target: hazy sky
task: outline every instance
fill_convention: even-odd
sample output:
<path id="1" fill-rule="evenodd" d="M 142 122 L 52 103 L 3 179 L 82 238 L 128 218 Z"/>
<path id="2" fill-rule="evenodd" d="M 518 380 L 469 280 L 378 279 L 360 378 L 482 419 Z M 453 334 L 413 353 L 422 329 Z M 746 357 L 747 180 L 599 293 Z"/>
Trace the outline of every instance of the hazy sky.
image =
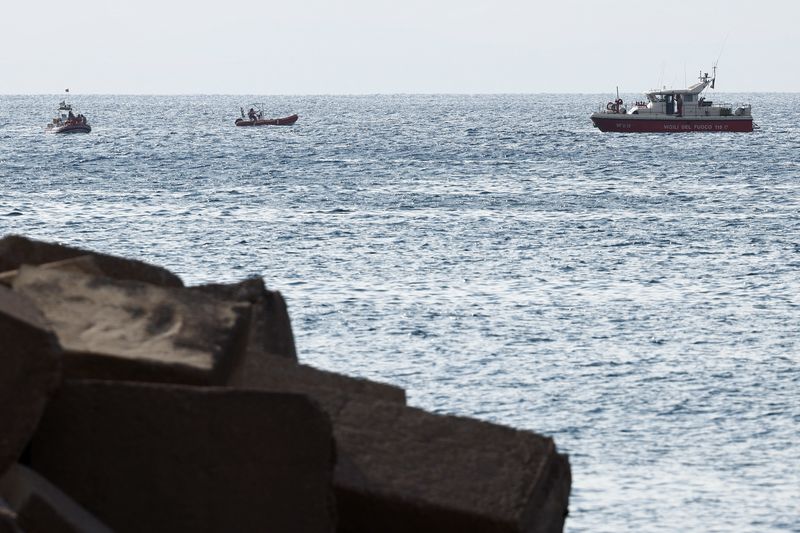
<path id="1" fill-rule="evenodd" d="M 400 0 L 291 0 L 196 0 L 184 3 L 167 0 L 2 0 L 3 30 L 0 34 L 0 94 L 55 93 L 68 86 L 75 93 L 174 94 L 207 93 L 258 94 L 588 92 L 624 91 L 637 93 L 660 84 L 671 86 L 692 82 L 700 69 L 710 70 L 728 36 L 719 65 L 718 91 L 800 91 L 800 0 L 673 0 L 668 2 L 563 0 L 544 2 L 528 0 Z"/>

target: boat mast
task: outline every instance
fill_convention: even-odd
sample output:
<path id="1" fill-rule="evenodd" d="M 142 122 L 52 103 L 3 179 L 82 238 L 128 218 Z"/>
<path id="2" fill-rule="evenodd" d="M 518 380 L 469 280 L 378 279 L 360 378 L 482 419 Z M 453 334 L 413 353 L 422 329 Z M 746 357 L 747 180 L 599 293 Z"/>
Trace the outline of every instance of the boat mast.
<path id="1" fill-rule="evenodd" d="M 715 85 L 716 73 L 717 67 L 722 55 L 730 33 L 728 33 L 725 37 L 722 45 L 720 49 L 720 52 L 716 60 L 713 65 L 712 72 L 711 89 L 715 89 Z"/>

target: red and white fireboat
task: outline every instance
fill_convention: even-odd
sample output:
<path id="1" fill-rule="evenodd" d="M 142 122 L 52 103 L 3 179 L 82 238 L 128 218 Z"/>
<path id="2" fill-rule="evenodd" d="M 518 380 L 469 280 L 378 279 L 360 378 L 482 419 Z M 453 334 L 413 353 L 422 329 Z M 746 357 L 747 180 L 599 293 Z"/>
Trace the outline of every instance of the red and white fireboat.
<path id="1" fill-rule="evenodd" d="M 605 132 L 753 132 L 753 122 L 750 104 L 742 104 L 735 107 L 729 104 L 714 104 L 701 95 L 707 87 L 714 89 L 716 74 L 715 66 L 713 77 L 700 73 L 699 82 L 685 89 L 671 90 L 655 90 L 645 93 L 647 101 L 638 101 L 628 109 L 619 97 L 591 116 L 594 126 Z"/>

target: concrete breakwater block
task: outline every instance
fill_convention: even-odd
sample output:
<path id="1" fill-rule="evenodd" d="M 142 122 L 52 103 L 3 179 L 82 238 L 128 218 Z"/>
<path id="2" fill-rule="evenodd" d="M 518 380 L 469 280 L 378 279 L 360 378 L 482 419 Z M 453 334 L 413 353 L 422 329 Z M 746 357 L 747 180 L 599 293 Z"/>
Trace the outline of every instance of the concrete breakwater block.
<path id="1" fill-rule="evenodd" d="M 34 431 L 50 395 L 61 379 L 61 349 L 54 335 L 31 300 L 0 286 L 0 476 L 17 460 Z"/>
<path id="2" fill-rule="evenodd" d="M 165 531 L 176 532 L 331 532 L 335 530 L 335 509 L 331 484 L 335 454 L 329 418 L 314 402 L 301 395 L 227 389 L 115 382 L 66 381 L 47 409 L 31 445 L 31 465 L 117 532 Z"/>
<path id="3" fill-rule="evenodd" d="M 405 406 L 405 392 L 398 387 L 324 371 L 273 357 L 255 357 L 247 366 L 249 372 L 232 374 L 231 386 L 300 393 L 316 399 L 331 417 L 338 449 L 338 458 L 334 478 L 339 518 L 339 531 L 346 533 L 425 531 L 451 532 L 553 532 L 562 530 L 568 503 L 571 481 L 567 457 L 558 453 L 552 439 L 527 432 L 465 418 L 437 415 Z"/>
<path id="4" fill-rule="evenodd" d="M 47 480 L 35 472 L 17 463 L 0 479 L 0 496 L 9 503 L 16 515 L 16 523 L 26 533 L 111 533 L 111 530 Z"/>
<path id="5" fill-rule="evenodd" d="M 100 276 L 106 276 L 106 274 L 99 265 L 94 257 L 86 255 L 59 261 L 37 265 L 43 268 L 56 269 Z M 0 285 L 11 287 L 15 278 L 19 274 L 19 269 L 0 273 Z"/>
<path id="6" fill-rule="evenodd" d="M 209 284 L 190 287 L 190 290 L 210 295 L 220 299 L 241 302 L 245 302 L 251 306 L 250 323 L 245 353 L 266 354 L 282 357 L 297 361 L 297 356 L 292 329 L 286 304 L 280 292 L 267 290 L 262 277 L 248 279 L 238 283 L 230 284 Z"/>
<path id="7" fill-rule="evenodd" d="M 0 533 L 26 533 L 21 531 L 18 527 L 16 523 L 15 515 L 12 511 L 6 510 L 3 506 L 1 501 L 0 504 Z"/>
<path id="8" fill-rule="evenodd" d="M 113 278 L 139 281 L 162 286 L 175 287 L 182 287 L 183 283 L 178 276 L 161 267 L 149 264 L 141 261 L 123 258 L 94 252 L 50 242 L 39 241 L 16 235 L 8 235 L 0 239 L 0 273 L 18 269 L 22 264 L 37 265 L 64 260 L 86 255 L 92 256 L 106 275 Z"/>
<path id="9" fill-rule="evenodd" d="M 405 404 L 405 392 L 402 388 L 361 378 L 357 378 L 323 370 L 264 354 L 250 353 L 232 373 L 227 383 L 230 387 L 283 392 L 290 392 L 308 395 L 321 404 L 328 413 L 338 413 L 352 397 L 363 397 L 369 400 L 391 402 Z"/>
<path id="10" fill-rule="evenodd" d="M 0 270 L 13 266 L 16 270 L 0 275 L 0 404 L 13 406 L 6 418 L 0 417 L 0 474 L 15 461 L 35 431 L 25 460 L 101 521 L 118 531 L 337 531 L 341 533 L 404 532 L 409 531 L 543 533 L 562 531 L 571 483 L 570 463 L 547 437 L 471 419 L 433 414 L 406 405 L 405 391 L 398 387 L 299 365 L 286 303 L 279 292 L 268 290 L 260 278 L 191 287 L 169 286 L 145 264 L 143 272 L 159 282 L 131 279 L 139 270 L 91 254 L 60 258 L 39 266 L 0 260 Z M 26 516 L 56 524 L 62 508 L 34 491 L 24 513 L 14 511 L 10 524 Z M 39 260 L 61 246 L 8 236 L 0 241 L 0 258 L 4 249 Z M 48 399 L 62 375 L 65 379 L 57 395 Z"/>
<path id="11" fill-rule="evenodd" d="M 366 401 L 362 398 L 354 398 L 332 417 L 339 455 L 334 478 L 341 531 L 347 533 L 424 531 L 449 532 L 561 532 L 567 511 L 571 480 L 567 457 L 557 453 L 553 440 L 533 433 L 465 418 L 436 415 L 397 403 Z"/>
<path id="12" fill-rule="evenodd" d="M 31 299 L 53 328 L 64 351 L 64 372 L 66 377 L 199 384 L 211 384 L 223 382 L 244 345 L 249 309 L 245 304 L 221 301 L 206 295 L 179 288 L 162 287 L 140 282 L 114 279 L 55 269 L 22 265 L 12 282 L 14 291 Z"/>

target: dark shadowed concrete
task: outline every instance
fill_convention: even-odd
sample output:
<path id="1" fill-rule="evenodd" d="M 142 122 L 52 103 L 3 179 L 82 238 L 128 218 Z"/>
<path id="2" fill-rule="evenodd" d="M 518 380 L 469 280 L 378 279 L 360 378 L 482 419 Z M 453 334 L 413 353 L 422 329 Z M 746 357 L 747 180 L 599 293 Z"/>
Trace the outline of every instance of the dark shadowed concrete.
<path id="1" fill-rule="evenodd" d="M 571 485 L 570 468 L 566 456 L 558 454 L 552 440 L 536 434 L 460 417 L 436 415 L 405 406 L 405 396 L 401 388 L 328 372 L 269 356 L 251 356 L 247 372 L 233 371 L 230 386 L 302 393 L 316 399 L 331 416 L 338 448 L 335 482 L 340 521 L 340 531 L 348 533 L 423 531 L 450 532 L 556 532 L 562 530 Z"/>
<path id="2" fill-rule="evenodd" d="M 339 454 L 335 477 L 340 517 L 340 530 L 349 533 L 378 531 L 385 532 L 424 531 L 451 532 L 559 532 L 563 528 L 571 482 L 569 465 L 566 457 L 557 453 L 552 439 L 527 432 L 465 418 L 436 415 L 395 403 L 367 401 L 358 397 L 349 403 L 333 418 Z"/>
<path id="3" fill-rule="evenodd" d="M 267 290 L 262 278 L 252 278 L 233 284 L 210 284 L 191 287 L 190 290 L 202 292 L 221 299 L 243 302 L 247 302 L 251 307 L 251 317 L 246 352 L 254 354 L 265 354 L 287 358 L 296 361 L 297 357 L 292 329 L 286 304 L 280 292 Z M 244 364 L 244 371 L 252 358 L 247 358 Z"/>
<path id="4" fill-rule="evenodd" d="M 16 512 L 18 525 L 27 533 L 110 533 L 112 531 L 56 487 L 37 473 L 21 465 L 14 465 L 0 480 L 0 496 L 6 500 Z"/>
<path id="5" fill-rule="evenodd" d="M 60 380 L 62 354 L 56 338 L 46 324 L 44 319 L 30 300 L 4 287 L 0 287 L 0 414 L 0 476 L 15 462 L 32 436 L 49 396 Z"/>
<path id="6" fill-rule="evenodd" d="M 329 419 L 315 403 L 301 395 L 209 388 L 105 382 L 67 382 L 52 400 L 31 446 L 31 465 L 118 532 L 166 531 L 175 532 L 330 532 L 335 530 L 335 513 L 331 486 L 334 447 Z"/>
<path id="7" fill-rule="evenodd" d="M 398 387 L 391 385 L 360 378 L 356 378 L 292 362 L 286 359 L 273 357 L 267 354 L 258 354 L 250 352 L 242 363 L 232 373 L 227 385 L 234 387 L 297 393 L 308 395 L 318 401 L 328 413 L 338 413 L 352 396 L 361 396 L 370 399 L 405 404 L 405 391 Z"/>
<path id="8" fill-rule="evenodd" d="M 22 533 L 19 529 L 16 523 L 16 514 L 0 496 L 0 533 Z"/>

